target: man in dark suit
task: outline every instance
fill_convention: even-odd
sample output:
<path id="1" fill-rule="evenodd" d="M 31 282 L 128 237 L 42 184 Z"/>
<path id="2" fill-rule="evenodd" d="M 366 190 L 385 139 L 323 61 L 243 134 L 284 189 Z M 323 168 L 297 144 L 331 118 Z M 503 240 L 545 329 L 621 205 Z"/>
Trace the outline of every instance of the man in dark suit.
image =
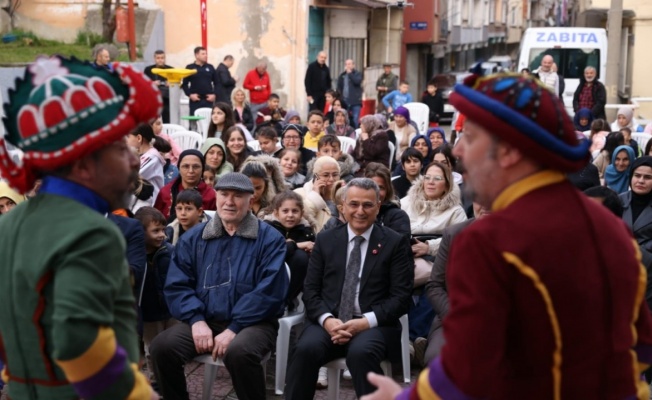
<path id="1" fill-rule="evenodd" d="M 327 57 L 326 52 L 320 51 L 317 56 L 317 58 L 314 62 L 310 63 L 307 69 L 304 81 L 310 111 L 315 110 L 324 111 L 325 103 L 325 94 L 327 90 L 332 88 L 332 80 L 329 67 L 326 64 Z"/>
<path id="2" fill-rule="evenodd" d="M 218 65 L 215 72 L 216 77 L 215 82 L 215 88 L 216 102 L 224 102 L 231 105 L 231 94 L 236 84 L 238 77 L 234 75 L 232 76 L 229 70 L 234 64 L 234 59 L 232 55 L 228 55 L 224 57 L 223 62 Z"/>
<path id="3" fill-rule="evenodd" d="M 297 344 L 289 366 L 286 396 L 288 400 L 313 399 L 319 367 L 335 359 L 345 357 L 351 374 L 357 397 L 375 390 L 366 377 L 368 372 L 382 373 L 380 366 L 381 360 L 398 358 L 400 346 L 400 317 L 408 311 L 412 286 L 414 265 L 408 239 L 389 229 L 374 224 L 380 206 L 378 186 L 369 178 L 357 178 L 347 183 L 343 201 L 343 212 L 348 223 L 319 234 L 314 245 L 304 285 L 304 298 L 308 322 Z"/>

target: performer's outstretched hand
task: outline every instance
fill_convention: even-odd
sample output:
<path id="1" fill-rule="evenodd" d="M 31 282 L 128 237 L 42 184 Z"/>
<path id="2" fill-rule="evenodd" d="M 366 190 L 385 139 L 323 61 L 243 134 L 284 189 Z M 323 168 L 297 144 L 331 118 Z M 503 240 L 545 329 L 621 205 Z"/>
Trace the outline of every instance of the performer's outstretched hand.
<path id="1" fill-rule="evenodd" d="M 393 400 L 401 393 L 402 389 L 392 378 L 370 372 L 369 372 L 367 376 L 369 382 L 378 388 L 374 393 L 362 397 L 361 400 Z"/>

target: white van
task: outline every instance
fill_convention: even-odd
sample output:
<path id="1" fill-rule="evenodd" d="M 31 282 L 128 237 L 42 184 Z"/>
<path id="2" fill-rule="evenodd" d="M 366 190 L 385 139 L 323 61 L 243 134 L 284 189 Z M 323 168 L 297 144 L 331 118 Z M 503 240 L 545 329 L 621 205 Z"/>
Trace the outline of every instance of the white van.
<path id="1" fill-rule="evenodd" d="M 552 55 L 558 67 L 558 72 L 564 77 L 565 85 L 563 96 L 563 101 L 570 115 L 574 115 L 572 104 L 574 93 L 578 86 L 586 66 L 596 67 L 598 80 L 604 83 L 606 75 L 607 55 L 607 37 L 605 29 L 595 28 L 550 27 L 548 28 L 530 28 L 525 31 L 521 44 L 517 72 L 527 67 L 531 72 L 537 70 L 540 66 L 541 59 L 548 54 Z"/>

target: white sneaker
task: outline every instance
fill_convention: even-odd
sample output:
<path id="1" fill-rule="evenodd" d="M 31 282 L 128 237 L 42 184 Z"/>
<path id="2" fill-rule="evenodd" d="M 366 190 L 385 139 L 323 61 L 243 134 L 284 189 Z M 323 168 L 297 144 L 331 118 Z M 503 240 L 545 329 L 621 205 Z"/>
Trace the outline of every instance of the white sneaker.
<path id="1" fill-rule="evenodd" d="M 318 379 L 316 384 L 317 388 L 327 388 L 328 384 L 327 372 L 327 368 L 323 367 L 321 367 L 319 371 Z"/>
<path id="2" fill-rule="evenodd" d="M 350 372 L 348 368 L 345 368 L 343 372 L 343 379 L 348 380 L 352 380 L 352 377 Z"/>

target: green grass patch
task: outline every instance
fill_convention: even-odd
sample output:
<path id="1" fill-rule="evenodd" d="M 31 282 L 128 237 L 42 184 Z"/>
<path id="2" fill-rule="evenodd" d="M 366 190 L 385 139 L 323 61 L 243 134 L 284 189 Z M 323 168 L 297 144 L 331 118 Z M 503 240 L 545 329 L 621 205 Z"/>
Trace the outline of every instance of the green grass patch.
<path id="1" fill-rule="evenodd" d="M 42 55 L 55 55 L 57 54 L 69 57 L 74 56 L 83 60 L 91 60 L 92 47 L 96 44 L 97 39 L 97 35 L 87 34 L 79 34 L 75 44 L 69 44 L 56 41 L 41 39 L 29 32 L 11 32 L 17 36 L 17 40 L 9 43 L 4 43 L 0 42 L 0 65 L 28 63 L 34 61 L 37 56 Z M 122 48 L 117 61 L 128 61 L 128 54 Z"/>

